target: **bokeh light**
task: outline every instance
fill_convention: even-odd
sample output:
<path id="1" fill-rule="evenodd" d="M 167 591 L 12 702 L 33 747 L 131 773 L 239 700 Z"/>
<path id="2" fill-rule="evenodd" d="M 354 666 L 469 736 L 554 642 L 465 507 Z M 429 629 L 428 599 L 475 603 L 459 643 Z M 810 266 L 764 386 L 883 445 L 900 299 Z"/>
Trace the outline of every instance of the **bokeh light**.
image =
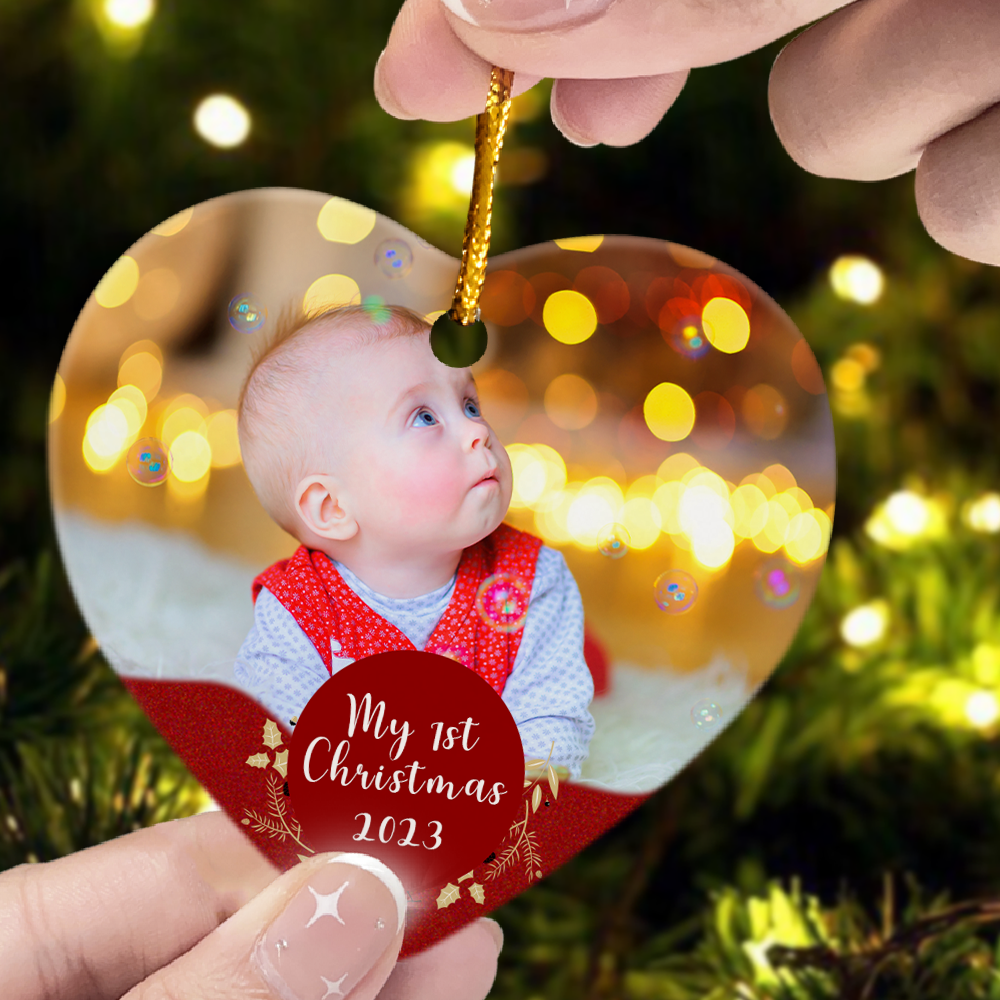
<path id="1" fill-rule="evenodd" d="M 169 218 L 152 229 L 151 233 L 164 237 L 167 237 L 175 235 L 184 229 L 192 219 L 194 214 L 194 207 L 189 207 Z"/>
<path id="2" fill-rule="evenodd" d="M 333 306 L 361 303 L 361 293 L 357 282 L 352 278 L 343 274 L 327 274 L 318 278 L 310 284 L 303 298 L 303 310 L 307 313 L 319 312 Z"/>
<path id="3" fill-rule="evenodd" d="M 995 533 L 1000 532 L 1000 494 L 993 492 L 982 495 L 967 505 L 965 512 L 965 521 L 973 530 L 984 533 Z"/>
<path id="4" fill-rule="evenodd" d="M 672 442 L 682 440 L 689 435 L 694 425 L 696 413 L 694 403 L 690 395 L 679 385 L 672 383 L 660 383 L 647 394 L 643 406 L 644 419 L 650 431 L 661 440 Z"/>
<path id="5" fill-rule="evenodd" d="M 875 601 L 853 609 L 843 618 L 840 629 L 841 635 L 846 643 L 855 647 L 866 647 L 874 644 L 881 640 L 885 634 L 888 623 L 888 611 L 884 601 Z"/>
<path id="6" fill-rule="evenodd" d="M 740 304 L 726 297 L 716 297 L 707 302 L 702 311 L 702 327 L 711 345 L 720 352 L 730 354 L 738 353 L 746 347 L 750 337 L 750 324 L 748 316 Z"/>
<path id="7" fill-rule="evenodd" d="M 774 387 L 764 384 L 759 384 L 750 389 L 743 398 L 742 409 L 743 419 L 752 433 L 764 440 L 774 440 L 783 433 L 788 420 L 788 408 L 784 396 Z"/>
<path id="8" fill-rule="evenodd" d="M 553 338 L 563 344 L 573 345 L 581 343 L 589 338 L 597 328 L 597 313 L 592 303 L 582 294 L 571 289 L 565 289 L 551 293 L 546 300 L 543 309 L 543 323 L 546 329 Z"/>
<path id="9" fill-rule="evenodd" d="M 96 287 L 94 297 L 98 304 L 105 308 L 117 308 L 129 300 L 135 292 L 139 282 L 140 273 L 138 264 L 134 258 L 128 255 L 124 255 L 115 262 Z"/>
<path id="10" fill-rule="evenodd" d="M 66 401 L 66 391 L 65 382 L 58 373 L 55 376 L 50 396 L 48 415 L 48 423 L 53 423 L 60 417 L 64 409 Z"/>
<path id="11" fill-rule="evenodd" d="M 456 158 L 450 170 L 449 180 L 455 191 L 465 196 L 470 195 L 473 187 L 475 171 L 475 155 L 473 150 Z"/>
<path id="12" fill-rule="evenodd" d="M 544 405 L 546 413 L 556 426 L 568 430 L 579 430 L 589 425 L 596 415 L 598 406 L 596 393 L 588 380 L 569 372 L 558 376 L 550 382 L 544 393 Z"/>
<path id="13" fill-rule="evenodd" d="M 147 22 L 153 16 L 154 8 L 153 0 L 104 0 L 104 12 L 109 21 L 117 26 L 125 28 L 136 28 Z"/>
<path id="14" fill-rule="evenodd" d="M 843 392 L 855 392 L 861 390 L 864 386 L 866 378 L 866 372 L 864 368 L 856 359 L 846 357 L 835 362 L 831 369 L 831 380 L 835 388 Z"/>
<path id="15" fill-rule="evenodd" d="M 867 258 L 857 255 L 846 255 L 838 258 L 830 268 L 830 279 L 834 292 L 841 298 L 863 304 L 872 304 L 881 296 L 884 285 L 884 279 L 881 271 L 877 265 Z"/>
<path id="16" fill-rule="evenodd" d="M 317 228 L 325 240 L 353 245 L 365 239 L 374 228 L 377 218 L 375 211 L 338 197 L 331 197 L 322 207 L 317 218 Z"/>
<path id="17" fill-rule="evenodd" d="M 985 728 L 993 724 L 1000 715 L 1000 706 L 994 693 L 989 691 L 976 691 L 969 696 L 965 704 L 965 714 L 970 723 L 977 728 Z"/>
<path id="18" fill-rule="evenodd" d="M 930 517 L 928 506 L 923 497 L 909 490 L 904 490 L 892 494 L 885 503 L 885 513 L 892 527 L 901 534 L 917 537 L 921 535 L 927 527 Z"/>
<path id="19" fill-rule="evenodd" d="M 600 247 L 604 239 L 604 235 L 593 235 L 589 236 L 572 237 L 553 240 L 556 245 L 565 250 L 580 252 L 593 252 Z"/>
<path id="20" fill-rule="evenodd" d="M 227 468 L 241 463 L 241 456 L 237 425 L 237 411 L 232 408 L 211 413 L 206 422 L 206 435 L 211 451 L 211 463 L 213 468 Z"/>
<path id="21" fill-rule="evenodd" d="M 161 355 L 157 346 L 147 341 L 134 345 L 125 352 L 120 363 L 118 378 L 118 386 L 130 384 L 137 387 L 149 403 L 158 395 L 161 386 L 163 373 Z M 150 349 L 144 349 L 147 345 Z"/>
<path id="22" fill-rule="evenodd" d="M 249 135 L 251 124 L 250 116 L 245 106 L 232 96 L 224 94 L 215 94 L 207 97 L 198 104 L 194 114 L 194 126 L 198 134 L 208 143 L 222 149 L 233 148 L 243 143 Z"/>
<path id="23" fill-rule="evenodd" d="M 211 447 L 204 433 L 197 430 L 185 430 L 175 437 L 169 447 L 172 463 L 171 474 L 182 482 L 191 483 L 198 481 L 208 474 L 212 461 Z"/>
<path id="24" fill-rule="evenodd" d="M 83 444 L 83 453 L 85 462 L 91 470 L 100 473 L 108 472 L 114 466 L 129 440 L 129 426 L 127 418 L 120 407 L 103 404 L 93 410 L 86 422 Z"/>

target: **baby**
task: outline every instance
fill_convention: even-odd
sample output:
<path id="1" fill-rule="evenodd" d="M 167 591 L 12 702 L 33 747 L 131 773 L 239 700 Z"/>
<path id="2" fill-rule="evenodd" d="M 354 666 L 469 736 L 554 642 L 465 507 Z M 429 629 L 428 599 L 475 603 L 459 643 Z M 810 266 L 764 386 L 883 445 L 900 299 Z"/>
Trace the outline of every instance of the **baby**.
<path id="1" fill-rule="evenodd" d="M 414 649 L 447 655 L 477 672 L 500 693 L 518 726 L 526 758 L 547 758 L 554 740 L 551 762 L 578 778 L 595 726 L 588 709 L 595 688 L 583 654 L 583 610 L 579 591 L 561 553 L 503 523 L 512 493 L 512 471 L 507 452 L 483 418 L 471 370 L 447 367 L 432 354 L 427 322 L 405 308 L 344 306 L 284 323 L 252 365 L 239 402 L 239 431 L 244 467 L 258 497 L 272 518 L 302 543 L 293 556 L 272 566 L 254 580 L 255 622 L 237 657 L 236 678 L 263 705 L 289 724 L 329 676 L 354 660 L 388 650 Z"/>

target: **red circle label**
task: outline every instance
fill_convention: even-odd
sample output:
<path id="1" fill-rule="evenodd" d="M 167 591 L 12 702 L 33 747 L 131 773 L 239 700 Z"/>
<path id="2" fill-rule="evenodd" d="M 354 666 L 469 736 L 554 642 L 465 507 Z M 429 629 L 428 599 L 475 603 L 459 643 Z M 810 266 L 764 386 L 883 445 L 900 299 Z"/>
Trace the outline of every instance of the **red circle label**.
<path id="1" fill-rule="evenodd" d="M 390 865 L 411 893 L 442 885 L 479 865 L 502 841 L 520 807 L 525 761 L 516 723 L 498 693 L 475 672 L 445 656 L 417 651 L 393 651 L 363 658 L 341 669 L 314 694 L 297 720 L 289 755 L 288 785 L 291 802 L 307 843 L 318 852 L 347 851 L 367 853 Z"/>

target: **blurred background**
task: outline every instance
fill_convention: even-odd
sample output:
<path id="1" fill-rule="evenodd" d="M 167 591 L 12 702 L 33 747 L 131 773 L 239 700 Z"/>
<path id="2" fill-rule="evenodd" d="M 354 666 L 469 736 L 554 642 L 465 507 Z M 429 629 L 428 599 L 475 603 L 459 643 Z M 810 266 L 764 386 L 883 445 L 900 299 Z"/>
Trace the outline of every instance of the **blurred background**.
<path id="1" fill-rule="evenodd" d="M 1000 691 L 1000 500 L 995 439 L 1000 422 L 1000 283 L 996 270 L 953 257 L 935 245 L 918 224 L 910 176 L 872 185 L 807 176 L 784 154 L 768 119 L 765 82 L 780 43 L 725 66 L 697 70 L 664 122 L 635 149 L 575 149 L 548 122 L 545 82 L 518 100 L 501 163 L 493 253 L 554 239 L 600 232 L 655 237 L 694 247 L 738 269 L 777 300 L 808 339 L 827 380 L 837 439 L 839 475 L 833 538 L 817 597 L 779 670 L 741 716 L 672 783 L 617 829 L 496 914 L 507 934 L 495 998 L 997 997 L 1000 954 L 989 901 L 1000 884 L 998 706 Z M 46 422 L 61 404 L 52 383 L 68 333 L 103 273 L 143 234 L 190 205 L 236 190 L 273 184 L 334 193 L 385 213 L 448 253 L 459 253 L 472 159 L 473 123 L 396 122 L 377 108 L 370 79 L 398 5 L 388 0 L 297 3 L 10 0 L 0 10 L 0 228 L 6 239 L 0 371 L 0 866 L 43 861 L 154 822 L 203 809 L 207 798 L 129 700 L 75 610 L 55 548 L 45 472 Z"/>

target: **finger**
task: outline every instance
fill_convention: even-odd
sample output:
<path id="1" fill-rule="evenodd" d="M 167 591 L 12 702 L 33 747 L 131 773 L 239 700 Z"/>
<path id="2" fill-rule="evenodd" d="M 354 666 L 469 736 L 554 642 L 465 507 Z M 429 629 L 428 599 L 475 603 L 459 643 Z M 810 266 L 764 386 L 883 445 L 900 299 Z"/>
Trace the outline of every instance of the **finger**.
<path id="1" fill-rule="evenodd" d="M 863 0 L 840 11 L 802 33 L 782 50 L 770 74 L 769 95 L 772 118 L 779 136 L 792 158 L 807 170 L 820 176 L 859 180 L 880 180 L 913 170 L 923 150 L 932 140 L 976 116 L 1000 98 L 1000 63 L 995 56 L 1000 43 L 1000 4 L 987 0 Z"/>
<path id="2" fill-rule="evenodd" d="M 496 974 L 497 958 L 503 942 L 503 933 L 497 922 L 483 917 L 419 954 L 398 962 L 377 1000 L 484 1000 L 492 987 Z"/>
<path id="3" fill-rule="evenodd" d="M 563 5 L 562 20 L 537 29 L 524 13 L 538 6 L 558 6 L 554 0 L 448 0 L 447 21 L 466 46 L 486 61 L 515 70 L 553 78 L 616 79 L 663 74 L 726 61 L 752 51 L 844 5 L 848 0 L 740 0 L 614 0 L 603 12 L 576 23 L 578 4 Z M 452 13 L 460 6 L 467 16 Z"/>
<path id="4" fill-rule="evenodd" d="M 563 79 L 555 82 L 550 101 L 552 121 L 566 138 L 577 145 L 586 146 L 602 143 L 612 146 L 627 146 L 639 141 L 651 132 L 678 96 L 688 76 L 687 70 L 656 76 L 617 80 L 581 80 Z"/>
<path id="5" fill-rule="evenodd" d="M 917 166 L 915 180 L 916 203 L 919 215 L 930 235 L 945 248 L 963 257 L 994 265 L 1000 265 L 1000 105 L 996 105 L 975 119 L 948 132 L 928 145 Z"/>
<path id="6" fill-rule="evenodd" d="M 406 119 L 421 118 L 432 121 L 455 121 L 477 114 L 483 110 L 490 83 L 492 66 L 463 45 L 448 24 L 440 0 L 410 0 L 402 8 L 391 30 L 386 48 L 376 64 L 374 86 L 376 98 L 385 111 L 397 118 Z M 541 77 L 516 72 L 512 94 L 516 96 L 535 85 Z"/>
<path id="7" fill-rule="evenodd" d="M 603 11 L 591 0 L 569 4 L 558 0 L 445 0 L 416 0 L 405 0 L 376 71 L 376 94 L 384 109 L 397 116 L 443 121 L 456 120 L 482 110 L 491 65 L 514 70 L 515 94 L 543 77 L 591 80 L 660 76 L 725 61 L 751 51 L 849 2 L 845 0 L 746 0 L 736 5 L 730 0 L 616 0 Z M 539 28 L 530 11 L 541 9 L 547 21 Z M 573 23 L 583 9 L 583 23 Z"/>
<path id="8" fill-rule="evenodd" d="M 277 1000 L 320 1000 L 341 997 L 351 1000 L 373 1000 L 389 976 L 402 944 L 407 896 L 398 878 L 382 863 L 365 855 L 349 854 L 318 855 L 288 870 L 186 953 L 133 988 L 123 1000 L 162 1000 L 167 997 L 183 997 L 187 1000 L 246 1000 L 267 997 Z"/>
<path id="9" fill-rule="evenodd" d="M 117 999 L 154 970 L 181 955 L 275 879 L 279 873 L 223 813 L 212 812 L 147 828 L 50 863 L 18 866 L 0 875 L 0 913 L 5 931 L 0 937 L 0 962 L 5 1000 L 26 1000 L 62 996 L 91 1000 Z"/>

